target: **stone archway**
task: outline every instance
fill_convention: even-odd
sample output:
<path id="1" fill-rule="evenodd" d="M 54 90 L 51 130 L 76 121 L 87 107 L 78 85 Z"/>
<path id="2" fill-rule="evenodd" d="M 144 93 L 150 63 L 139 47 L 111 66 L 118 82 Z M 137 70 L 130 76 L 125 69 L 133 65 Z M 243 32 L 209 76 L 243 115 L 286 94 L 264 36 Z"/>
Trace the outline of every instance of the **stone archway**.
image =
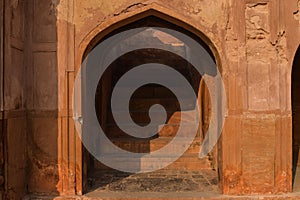
<path id="1" fill-rule="evenodd" d="M 210 29 L 201 21 L 197 22 L 184 15 L 179 14 L 177 11 L 157 3 L 152 3 L 143 7 L 132 10 L 123 14 L 107 18 L 102 23 L 89 23 L 89 28 L 80 31 L 73 29 L 76 24 L 72 17 L 74 13 L 73 4 L 63 4 L 59 7 L 59 18 L 57 22 L 58 32 L 58 89 L 59 96 L 58 101 L 59 108 L 58 153 L 59 180 L 57 187 L 62 195 L 82 195 L 83 191 L 84 167 L 82 163 L 83 154 L 82 143 L 74 128 L 74 122 L 72 118 L 72 101 L 74 78 L 78 71 L 85 54 L 104 37 L 115 30 L 130 23 L 149 16 L 155 16 L 163 19 L 184 29 L 194 34 L 206 44 L 212 52 L 218 67 L 223 75 L 222 69 L 228 69 L 228 64 L 226 61 L 225 50 L 219 37 L 217 32 Z M 222 191 L 226 194 L 234 194 L 239 192 L 239 184 L 236 183 L 237 178 L 241 169 L 241 164 L 236 162 L 241 155 L 239 141 L 231 139 L 232 128 L 233 123 L 239 126 L 235 117 L 229 117 L 226 121 L 224 130 L 222 134 L 222 138 L 219 142 L 218 149 L 218 160 L 220 161 L 218 167 L 221 180 L 219 182 L 222 187 Z M 239 137 L 239 127 L 234 129 L 234 133 Z M 227 86 L 228 76 L 225 76 L 225 83 Z M 232 93 L 231 99 L 238 98 Z M 232 150 L 237 148 L 237 152 Z M 225 155 L 227 159 L 223 159 Z"/>
<path id="2" fill-rule="evenodd" d="M 185 77 L 189 76 L 189 82 L 193 85 L 195 92 L 198 96 L 198 102 L 194 103 L 199 103 L 203 107 L 202 112 L 201 118 L 203 119 L 200 125 L 200 130 L 201 134 L 199 134 L 200 143 L 204 136 L 203 133 L 207 130 L 208 126 L 210 111 L 209 104 L 209 95 L 205 86 L 200 76 L 196 74 L 194 69 L 188 69 L 192 67 L 188 63 L 184 63 L 188 65 L 182 69 L 190 75 L 185 75 Z M 182 27 L 180 27 L 160 17 L 150 14 L 149 16 L 145 17 L 134 22 L 129 23 L 127 27 L 124 25 L 110 33 L 111 34 L 115 34 L 119 31 L 132 28 L 136 26 L 145 26 L 150 28 L 150 29 L 156 26 L 161 27 L 165 27 L 169 28 L 174 29 L 190 36 L 197 40 L 199 44 L 203 46 L 206 50 L 210 56 L 215 57 L 214 56 L 210 49 L 198 36 Z M 111 82 L 107 85 L 101 85 L 101 80 L 98 86 L 100 85 L 98 101 L 96 101 L 96 109 L 99 113 L 98 112 L 98 117 L 99 123 L 105 126 L 106 122 L 110 118 L 107 113 L 109 112 L 107 109 L 109 100 L 105 97 L 109 97 L 111 92 L 111 85 L 115 84 L 112 77 L 105 81 Z M 91 167 L 90 168 L 91 162 L 93 166 L 97 161 L 90 157 L 85 151 L 83 161 L 83 188 L 87 183 L 88 171 Z M 177 67 L 178 63 L 182 63 L 180 59 L 176 59 L 170 62 L 167 58 L 163 58 L 159 57 L 159 54 L 164 54 L 164 52 L 156 52 L 153 50 L 151 50 L 150 54 L 156 58 L 160 59 L 158 62 L 176 65 Z M 121 72 L 124 71 L 126 72 L 128 69 L 123 70 L 124 66 L 128 65 L 128 62 L 134 66 L 137 63 L 133 64 L 131 62 L 135 63 L 134 57 L 136 57 L 133 52 L 133 57 L 131 54 L 123 59 L 117 61 L 119 65 L 121 62 Z M 97 45 L 102 40 L 96 37 L 95 41 L 92 41 L 85 53 L 87 56 L 88 51 Z M 212 157 L 212 162 L 209 164 L 212 165 L 217 166 L 217 162 L 218 158 L 216 154 L 217 151 L 214 151 L 214 155 Z M 115 67 L 111 69 L 110 74 L 118 74 L 120 69 Z M 182 168 L 186 168 L 190 167 L 197 170 L 196 164 L 197 165 L 202 162 L 200 159 L 198 163 L 191 163 L 195 165 L 195 166 L 182 166 Z M 197 146 L 198 148 L 198 152 L 194 152 L 193 156 L 197 157 L 197 153 L 200 151 L 201 143 Z M 199 168 L 209 168 L 207 163 L 202 165 L 204 166 L 199 165 Z M 143 63 L 151 62 L 151 59 L 147 58 L 141 62 Z M 142 55 L 149 54 L 145 49 L 143 52 L 138 52 Z M 165 56 L 172 58 L 172 53 Z M 175 46 L 179 44 L 167 44 L 175 47 Z M 103 102 L 98 107 L 97 102 Z M 133 150 L 140 149 L 139 147 L 137 148 L 133 147 Z M 146 95 L 143 92 L 138 95 Z M 184 47 L 185 43 L 181 45 L 178 45 Z M 108 37 L 106 34 L 105 38 L 109 37 L 108 33 Z M 164 94 L 168 92 L 165 90 Z M 129 65 L 129 68 L 133 66 Z M 126 144 L 122 145 L 126 147 Z M 161 40 L 160 42 L 165 43 Z M 125 60 L 127 63 L 124 64 Z M 176 70 L 180 71 L 179 69 Z M 96 97 L 97 100 L 97 94 Z"/>
<path id="3" fill-rule="evenodd" d="M 300 161 L 299 156 L 300 156 L 299 152 L 300 146 L 300 47 L 298 47 L 298 49 L 295 55 L 292 68 L 292 115 L 293 121 L 292 119 L 293 133 L 293 191 L 300 191 Z"/>

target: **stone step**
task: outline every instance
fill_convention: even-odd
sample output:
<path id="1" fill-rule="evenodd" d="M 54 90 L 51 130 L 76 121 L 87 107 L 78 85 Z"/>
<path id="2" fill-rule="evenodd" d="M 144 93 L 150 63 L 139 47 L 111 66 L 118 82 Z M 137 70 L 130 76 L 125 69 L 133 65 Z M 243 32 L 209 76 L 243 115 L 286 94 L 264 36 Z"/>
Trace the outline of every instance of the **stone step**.
<path id="1" fill-rule="evenodd" d="M 203 158 L 199 158 L 197 153 L 193 154 L 185 154 L 183 155 L 178 159 L 162 169 L 163 170 L 190 170 L 192 171 L 204 169 L 211 169 L 212 167 L 211 161 L 210 161 L 208 156 Z M 142 157 L 140 163 L 137 164 L 132 161 L 132 159 L 128 158 L 123 158 L 118 156 L 114 156 L 110 154 L 106 154 L 113 163 L 114 161 L 117 165 L 121 164 L 129 168 L 135 169 L 150 170 L 156 169 L 161 166 L 166 164 L 169 163 L 163 159 L 167 158 L 171 158 L 173 156 L 177 156 L 175 155 L 170 155 L 170 157 L 157 157 L 145 160 Z M 110 168 L 100 162 L 96 161 L 98 162 L 95 162 L 95 169 L 106 170 Z"/>
<path id="2" fill-rule="evenodd" d="M 139 58 L 141 58 L 141 53 L 139 53 L 135 56 L 133 55 L 129 57 L 123 57 L 119 59 L 119 65 L 125 66 L 127 67 L 123 67 L 122 70 L 127 70 L 132 68 L 132 66 L 137 66 L 146 63 L 159 63 L 164 64 L 173 68 L 177 70 L 184 71 L 189 71 L 187 61 L 183 59 L 179 59 L 175 57 L 173 57 L 169 54 L 164 56 L 168 56 L 169 57 L 164 57 L 164 59 L 161 58 L 162 55 L 157 56 L 157 54 L 153 54 L 153 52 L 148 52 L 147 55 L 143 55 L 143 60 Z"/>
<path id="3" fill-rule="evenodd" d="M 149 139 L 145 139 L 123 138 L 111 138 L 110 140 L 118 147 L 131 152 L 140 153 L 147 153 L 155 151 L 167 145 L 172 139 L 173 138 L 167 137 L 160 137 L 162 138 Z M 196 137 L 189 147 L 185 153 L 195 153 L 195 154 L 199 153 L 201 145 L 201 141 L 199 137 Z M 171 153 L 173 152 L 177 152 L 178 148 L 182 147 L 185 143 L 187 143 L 185 138 L 182 138 L 182 143 L 176 144 L 175 143 Z M 101 152 L 105 154 L 107 154 L 111 152 L 107 144 L 102 144 L 101 147 Z"/>
<path id="4" fill-rule="evenodd" d="M 167 125 L 162 125 L 158 128 L 161 128 L 159 132 L 158 131 L 158 136 L 161 137 L 175 137 L 180 127 L 180 125 L 176 125 L 176 124 L 173 125 L 169 124 L 165 124 Z M 186 136 L 191 136 L 196 131 L 198 127 L 194 124 L 190 123 L 192 124 L 183 124 L 182 127 L 184 131 L 183 137 Z"/>
<path id="5" fill-rule="evenodd" d="M 150 137 L 156 134 L 160 137 L 174 137 L 177 133 L 180 127 L 180 124 L 163 124 L 165 125 L 153 126 L 148 129 L 147 129 Z M 106 135 L 110 138 L 122 138 L 127 136 L 129 135 L 122 130 L 117 125 L 113 124 L 109 125 L 107 125 L 106 130 Z M 190 136 L 194 131 L 195 129 L 197 132 L 197 125 L 193 123 L 184 123 L 183 121 L 182 126 L 182 130 L 185 132 L 181 135 L 182 137 L 186 136 Z M 127 130 L 131 132 L 135 132 L 135 128 L 130 125 L 122 124 L 121 125 L 126 127 L 126 131 Z M 138 124 L 141 125 L 148 125 L 146 124 Z"/>
<path id="6" fill-rule="evenodd" d="M 168 97 L 171 94 L 166 93 L 166 88 L 164 87 L 156 87 L 154 90 L 155 97 L 156 96 L 162 98 Z M 178 87 L 175 86 L 172 88 L 169 89 L 174 89 L 174 91 L 176 91 L 178 95 L 182 95 L 184 97 L 188 97 L 186 98 L 190 97 L 190 93 L 184 88 L 186 87 L 182 87 L 178 86 Z M 175 97 L 175 94 L 174 95 Z"/>
<path id="7" fill-rule="evenodd" d="M 123 68 L 119 70 L 115 70 L 117 71 L 113 73 L 112 77 L 113 85 L 118 82 L 119 78 L 126 74 L 132 67 L 127 67 L 129 68 Z M 180 69 L 176 69 L 181 75 L 185 77 L 186 80 L 190 82 L 191 80 L 190 71 L 183 68 L 183 69 L 178 68 Z M 150 76 L 157 76 L 164 73 L 163 70 L 162 71 L 159 67 L 157 70 L 159 70 L 159 73 L 151 68 L 151 69 L 145 71 L 146 74 Z M 171 78 L 173 77 L 168 77 L 168 78 L 170 85 L 176 86 L 180 86 L 180 84 L 174 79 Z M 125 85 L 133 85 L 129 83 Z"/>
<path id="8" fill-rule="evenodd" d="M 131 117 L 134 122 L 140 124 L 145 124 L 150 123 L 149 112 L 150 111 L 131 111 L 130 114 Z M 170 111 L 172 112 L 167 112 L 167 123 L 175 124 L 180 123 L 181 117 L 181 113 L 180 111 L 174 112 Z M 164 116 L 159 112 L 153 112 L 153 118 L 163 122 L 163 120 L 165 120 Z M 126 119 L 127 117 L 126 112 L 122 111 L 118 111 L 114 113 L 120 118 L 122 119 Z M 107 118 L 107 122 L 111 124 L 115 123 L 114 118 L 111 112 L 109 112 Z M 124 123 L 126 121 L 124 120 L 125 121 L 120 121 L 120 123 Z"/>
<path id="9" fill-rule="evenodd" d="M 135 90 L 132 96 L 132 98 L 172 98 L 176 99 L 176 97 L 174 93 L 170 90 L 162 86 L 158 85 L 145 85 Z M 183 87 L 177 86 L 175 86 L 172 88 L 169 89 L 173 89 L 177 94 L 182 96 L 183 97 L 189 97 L 190 95 L 187 90 Z M 122 86 L 121 89 L 122 93 L 120 95 L 124 94 L 128 94 L 132 89 L 132 87 L 130 86 Z"/>
<path id="10" fill-rule="evenodd" d="M 274 200 L 293 200 L 300 199 L 300 192 L 295 192 L 280 194 L 274 194 L 246 195 L 223 195 L 220 190 L 217 186 L 213 187 L 214 191 L 209 188 L 211 187 L 208 183 L 199 188 L 195 188 L 196 191 L 178 192 L 177 191 L 163 192 L 143 192 L 137 191 L 131 192 L 109 191 L 95 190 L 81 196 L 68 195 L 54 196 L 48 194 L 38 195 L 34 194 L 28 195 L 22 199 L 39 200 L 94 200 L 130 200 L 134 199 L 143 200 L 196 200 L 200 199 L 213 200 L 228 200 L 232 199 L 237 200 L 259 200 L 263 199 Z"/>
<path id="11" fill-rule="evenodd" d="M 159 99 L 135 98 L 130 101 L 129 105 L 129 109 L 132 111 L 149 111 L 150 107 L 155 104 L 159 104 L 164 107 L 166 111 L 181 111 L 194 110 L 196 105 L 196 104 L 195 100 L 191 99 L 183 99 L 182 106 L 181 108 L 179 102 L 175 99 L 166 99 L 168 98 L 163 99 Z M 127 102 L 121 101 L 117 106 L 116 111 L 121 111 L 128 107 Z"/>
<path id="12" fill-rule="evenodd" d="M 192 122 L 196 120 L 196 115 L 195 111 L 178 111 L 174 112 L 170 111 L 171 112 L 167 112 L 167 119 L 166 124 L 180 124 L 181 120 L 184 122 Z M 149 112 L 150 111 L 131 111 L 130 114 L 131 117 L 134 122 L 140 124 L 146 124 L 150 123 Z M 161 121 L 165 120 L 164 116 L 159 112 L 153 112 L 152 115 L 156 120 Z M 108 115 L 107 119 L 107 123 L 111 124 L 115 124 L 114 118 L 111 112 L 109 112 Z M 122 119 L 126 119 L 126 112 L 122 111 L 118 111 L 114 114 L 118 116 L 118 117 Z M 127 121 L 123 120 L 118 123 L 123 123 Z M 182 119 L 182 115 L 184 115 L 184 118 Z"/>

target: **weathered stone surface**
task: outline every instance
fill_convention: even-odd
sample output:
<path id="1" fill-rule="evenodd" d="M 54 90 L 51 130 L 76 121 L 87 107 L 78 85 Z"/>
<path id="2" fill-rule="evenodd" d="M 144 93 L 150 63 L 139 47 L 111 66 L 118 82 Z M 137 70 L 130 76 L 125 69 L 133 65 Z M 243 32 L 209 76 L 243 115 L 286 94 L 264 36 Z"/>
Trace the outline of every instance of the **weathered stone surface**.
<path id="1" fill-rule="evenodd" d="M 27 160 L 26 127 L 26 122 L 24 118 L 19 118 L 15 119 L 7 119 L 7 143 L 8 147 L 7 152 L 8 153 L 6 163 L 7 170 L 6 175 L 7 179 L 5 180 L 7 185 L 6 192 L 6 199 L 20 199 L 27 193 L 26 189 L 27 188 L 23 186 L 26 181 L 27 176 L 25 172 L 27 165 Z"/>
<path id="2" fill-rule="evenodd" d="M 27 139 L 29 145 L 28 149 L 29 163 L 30 169 L 29 167 L 28 176 L 29 179 L 28 184 L 28 188 L 30 193 L 36 193 L 40 192 L 47 193 L 57 193 L 56 186 L 58 179 L 58 173 L 57 156 L 58 152 L 57 141 L 57 135 L 53 133 L 57 133 L 57 118 L 52 118 L 45 117 L 41 118 L 32 118 L 28 124 L 30 132 L 28 135 L 28 141 Z M 48 180 L 45 183 L 44 180 Z M 40 183 L 43 182 L 43 184 Z"/>
<path id="3" fill-rule="evenodd" d="M 84 170 L 82 145 L 76 134 L 72 118 L 72 95 L 74 78 L 80 66 L 85 50 L 90 50 L 104 36 L 116 29 L 144 17 L 154 15 L 194 33 L 210 47 L 221 71 L 225 86 L 228 106 L 225 125 L 221 140 L 218 145 L 218 171 L 223 194 L 263 194 L 292 192 L 292 146 L 297 150 L 300 137 L 297 130 L 300 123 L 298 119 L 298 86 L 299 73 L 294 70 L 298 68 L 298 62 L 293 63 L 300 40 L 299 0 L 280 1 L 232 0 L 206 1 L 184 0 L 133 0 L 89 0 L 85 1 L 75 0 L 2 0 L 1 5 L 1 36 L 1 87 L 1 119 L 5 125 L 0 133 L 0 177 L 4 178 L 5 199 L 21 199 L 26 193 L 51 194 L 62 194 L 58 199 L 90 199 L 81 195 L 84 189 L 84 180 L 87 176 Z M 283 196 L 263 196 L 264 199 L 297 199 L 296 193 Z M 147 99 L 150 93 L 159 95 L 166 94 L 158 89 L 137 95 Z M 205 122 L 201 134 L 208 128 L 209 118 L 206 109 L 201 119 Z M 160 135 L 172 137 L 174 129 L 167 129 Z M 107 100 L 102 106 L 101 120 L 107 115 L 102 109 L 109 104 Z M 177 123 L 179 118 L 168 116 L 171 123 Z M 246 196 L 241 199 L 259 199 L 259 196 L 251 197 Z M 108 121 L 113 123 L 112 117 L 108 114 Z M 214 199 L 231 198 L 232 197 L 213 197 Z M 290 95 L 293 87 L 295 96 Z M 142 104 L 137 102 L 136 109 Z M 62 195 L 80 195 L 72 197 Z M 2 191 L 0 185 L 0 200 Z M 129 63 L 134 61 L 124 60 Z"/>
<path id="4" fill-rule="evenodd" d="M 142 174 L 136 174 L 122 173 L 115 171 L 96 171 L 92 177 L 89 181 L 89 189 L 91 192 L 86 196 L 94 196 L 93 193 L 109 191 L 114 192 L 134 192 L 138 191 L 143 192 L 163 192 L 161 193 L 172 192 L 178 193 L 181 192 L 217 192 L 218 194 L 219 190 L 217 185 L 218 179 L 216 171 L 207 170 L 195 171 L 170 171 L 160 170 L 160 171 Z"/>
<path id="5" fill-rule="evenodd" d="M 5 104 L 5 108 L 9 110 L 10 109 L 15 110 L 20 109 L 24 109 L 24 82 L 25 82 L 23 74 L 24 74 L 24 65 L 23 67 L 24 58 L 23 51 L 20 50 L 15 48 L 11 48 L 12 63 L 11 63 L 13 67 L 8 68 L 6 71 L 7 74 L 10 74 L 10 76 L 5 76 L 6 87 L 5 90 L 5 98 L 4 100 Z"/>
<path id="6" fill-rule="evenodd" d="M 34 95 L 33 99 L 34 103 L 34 108 L 36 109 L 49 110 L 53 110 L 57 109 L 57 79 L 56 52 L 36 52 L 33 57 L 34 61 L 34 68 L 33 66 L 34 74 L 33 76 L 34 80 L 34 86 L 33 84 L 34 91 Z"/>
<path id="7" fill-rule="evenodd" d="M 273 115 L 261 116 L 249 116 L 249 118 L 245 119 L 243 123 L 242 144 L 242 156 L 243 178 L 243 184 L 244 182 L 242 193 L 252 193 L 264 193 L 273 192 L 274 182 L 274 161 L 275 151 L 274 153 L 275 145 L 275 119 Z M 261 186 L 263 183 L 264 187 Z M 265 123 L 260 123 L 263 121 Z"/>

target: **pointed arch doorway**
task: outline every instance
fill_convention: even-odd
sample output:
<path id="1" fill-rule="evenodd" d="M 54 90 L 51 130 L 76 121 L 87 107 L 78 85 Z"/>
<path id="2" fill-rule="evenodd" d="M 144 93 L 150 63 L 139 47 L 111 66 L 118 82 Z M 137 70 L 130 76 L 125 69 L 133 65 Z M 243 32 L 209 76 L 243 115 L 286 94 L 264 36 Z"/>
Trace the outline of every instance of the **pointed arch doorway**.
<path id="1" fill-rule="evenodd" d="M 138 32 L 127 37 L 129 45 L 135 45 L 141 42 L 156 43 L 159 45 L 166 46 L 179 54 L 179 56 L 171 52 L 154 49 L 143 49 L 135 51 L 122 55 L 109 66 L 99 81 L 95 98 L 95 108 L 99 124 L 105 131 L 107 137 L 117 146 L 122 149 L 136 153 L 150 153 L 169 143 L 176 134 L 182 112 L 192 112 L 197 105 L 200 109 L 198 129 L 195 138 L 189 149 L 176 161 L 167 167 L 156 173 L 148 175 L 161 180 L 158 177 L 162 175 L 167 179 L 174 181 L 174 175 L 177 176 L 176 183 L 178 187 L 184 190 L 183 183 L 186 182 L 186 190 L 193 188 L 190 184 L 196 182 L 186 176 L 178 177 L 181 174 L 186 174 L 193 175 L 199 179 L 194 188 L 196 192 L 202 192 L 198 189 L 202 187 L 204 191 L 210 190 L 218 193 L 218 172 L 219 168 L 218 163 L 218 146 L 205 158 L 199 159 L 198 154 L 206 132 L 209 126 L 211 115 L 210 95 L 202 77 L 188 60 L 191 49 L 187 48 L 187 45 L 173 35 L 155 28 L 160 27 L 175 30 L 185 34 L 197 41 L 211 58 L 215 61 L 214 55 L 208 45 L 195 34 L 184 28 L 155 15 L 149 15 L 115 29 L 105 36 L 101 38 L 96 37 L 86 49 L 85 56 L 94 48 L 104 40 L 122 31 L 140 27 L 146 28 L 141 32 Z M 184 107 L 178 107 L 178 102 L 176 98 L 169 89 L 156 84 L 150 84 L 144 85 L 136 90 L 131 98 L 129 108 L 132 119 L 141 126 L 149 123 L 148 109 L 154 104 L 160 104 L 166 109 L 167 115 L 167 119 L 161 130 L 151 137 L 141 140 L 130 137 L 116 126 L 110 105 L 110 100 L 112 93 L 114 87 L 120 78 L 130 70 L 139 65 L 153 62 L 167 65 L 183 75 L 193 88 L 197 98 L 196 102 L 190 102 L 187 100 Z M 87 150 L 83 150 L 83 187 L 85 192 L 89 192 L 112 187 L 112 191 L 118 191 L 118 188 L 122 186 L 122 181 L 129 179 L 130 182 L 133 174 L 123 173 L 106 166 L 93 157 Z M 143 189 L 154 191 L 156 186 L 168 188 L 168 183 L 160 186 L 156 184 Z M 145 182 L 145 178 L 135 176 L 134 180 Z M 189 127 L 185 127 L 185 131 L 189 132 Z M 125 48 L 122 46 L 118 46 L 117 49 Z M 130 165 L 129 161 L 124 164 Z M 151 165 L 156 163 L 145 163 Z M 129 189 L 123 188 L 122 191 Z M 201 54 L 198 59 L 201 60 Z"/>

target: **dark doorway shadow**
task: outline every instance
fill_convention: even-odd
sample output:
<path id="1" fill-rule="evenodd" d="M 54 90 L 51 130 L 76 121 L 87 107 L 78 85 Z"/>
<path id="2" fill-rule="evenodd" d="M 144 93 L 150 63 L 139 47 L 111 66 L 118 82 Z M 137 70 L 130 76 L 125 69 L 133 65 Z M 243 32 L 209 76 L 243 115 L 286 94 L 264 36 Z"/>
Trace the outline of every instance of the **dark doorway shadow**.
<path id="1" fill-rule="evenodd" d="M 293 191 L 300 191 L 300 165 L 299 161 L 300 137 L 300 47 L 299 47 L 296 53 L 293 64 L 292 73 L 292 120 L 293 126 L 292 124 L 293 130 L 293 144 L 292 149 L 293 153 L 292 166 L 292 175 L 293 175 L 292 179 Z"/>

